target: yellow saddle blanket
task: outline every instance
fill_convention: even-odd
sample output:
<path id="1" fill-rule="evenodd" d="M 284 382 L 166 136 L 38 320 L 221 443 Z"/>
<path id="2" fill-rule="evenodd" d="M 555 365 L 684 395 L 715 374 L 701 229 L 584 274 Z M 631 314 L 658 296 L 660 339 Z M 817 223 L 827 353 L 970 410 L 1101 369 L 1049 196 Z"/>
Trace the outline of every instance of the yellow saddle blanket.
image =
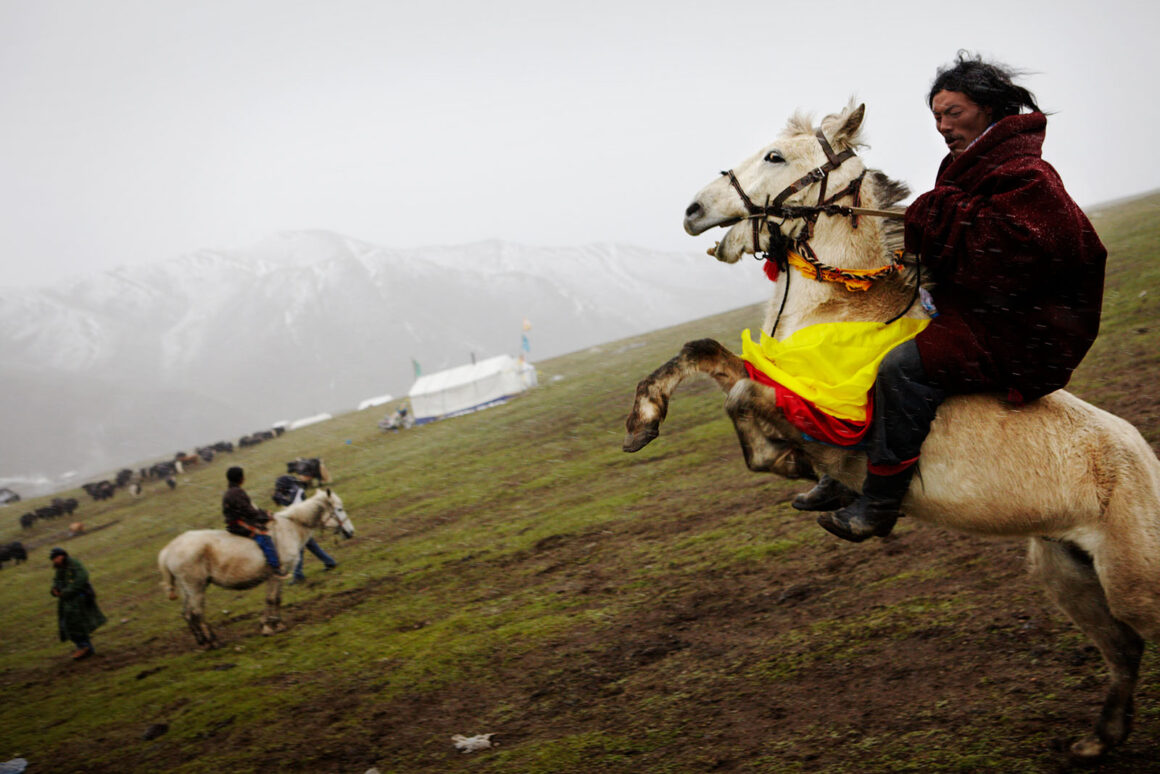
<path id="1" fill-rule="evenodd" d="M 742 358 L 755 369 L 831 416 L 844 420 L 863 423 L 868 420 L 867 411 L 868 393 L 875 381 L 880 362 L 891 349 L 913 338 L 929 324 L 929 319 L 902 318 L 888 325 L 878 322 L 844 322 L 820 323 L 798 330 L 782 341 L 761 333 L 760 342 L 753 342 L 749 328 L 742 333 Z"/>

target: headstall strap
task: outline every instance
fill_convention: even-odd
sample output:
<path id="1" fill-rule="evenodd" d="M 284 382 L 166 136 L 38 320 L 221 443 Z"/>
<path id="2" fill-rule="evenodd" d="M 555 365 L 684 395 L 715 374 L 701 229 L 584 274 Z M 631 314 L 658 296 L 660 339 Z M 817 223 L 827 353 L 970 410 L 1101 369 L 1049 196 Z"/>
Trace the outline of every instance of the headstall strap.
<path id="1" fill-rule="evenodd" d="M 855 155 L 853 148 L 848 148 L 840 154 L 836 154 L 829 143 L 822 130 L 819 127 L 815 132 L 820 144 L 828 159 L 830 169 L 835 169 L 847 160 Z"/>
<path id="2" fill-rule="evenodd" d="M 728 177 L 730 183 L 742 200 L 748 212 L 752 215 L 764 214 L 766 210 L 755 205 L 750 199 L 741 186 L 732 169 L 726 171 L 722 171 L 721 175 Z"/>
<path id="3" fill-rule="evenodd" d="M 827 198 L 826 193 L 829 173 L 857 154 L 852 147 L 836 153 L 820 128 L 814 132 L 827 158 L 826 163 L 811 170 L 788 186 L 763 207 L 756 205 L 746 193 L 732 170 L 722 172 L 741 199 L 752 221 L 752 237 L 755 256 L 760 257 L 760 229 L 763 224 L 768 225 L 772 218 L 799 219 L 804 222 L 804 229 L 792 242 L 794 249 L 801 261 L 798 265 L 800 269 L 812 268 L 813 280 L 845 283 L 850 290 L 867 289 L 873 281 L 899 271 L 902 267 L 899 261 L 870 271 L 847 270 L 827 265 L 819 259 L 809 243 L 820 214 L 849 217 L 853 228 L 858 227 L 858 215 L 852 208 L 838 204 L 838 199 L 851 195 L 855 209 L 861 205 L 861 187 L 866 174 L 865 169 L 844 187 Z M 820 181 L 817 203 L 813 205 L 788 205 L 783 202 L 792 195 Z M 780 259 L 778 269 L 788 270 L 788 263 L 783 267 Z M 765 259 L 771 258 L 767 252 Z"/>

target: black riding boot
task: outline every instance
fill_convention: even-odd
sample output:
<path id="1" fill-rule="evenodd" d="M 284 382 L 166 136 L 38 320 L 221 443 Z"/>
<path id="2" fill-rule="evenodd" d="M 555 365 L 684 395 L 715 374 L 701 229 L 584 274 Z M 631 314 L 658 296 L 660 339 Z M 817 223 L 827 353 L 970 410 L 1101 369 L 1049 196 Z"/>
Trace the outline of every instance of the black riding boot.
<path id="1" fill-rule="evenodd" d="M 853 542 L 861 542 L 871 537 L 885 537 L 889 535 L 901 514 L 899 509 L 913 476 L 914 465 L 890 477 L 868 474 L 862 495 L 850 505 L 834 512 L 820 515 L 817 519 L 818 524 L 835 536 Z"/>
<path id="2" fill-rule="evenodd" d="M 791 504 L 795 509 L 806 511 L 832 511 L 847 506 L 857 499 L 859 494 L 825 473 L 811 490 L 797 495 Z"/>

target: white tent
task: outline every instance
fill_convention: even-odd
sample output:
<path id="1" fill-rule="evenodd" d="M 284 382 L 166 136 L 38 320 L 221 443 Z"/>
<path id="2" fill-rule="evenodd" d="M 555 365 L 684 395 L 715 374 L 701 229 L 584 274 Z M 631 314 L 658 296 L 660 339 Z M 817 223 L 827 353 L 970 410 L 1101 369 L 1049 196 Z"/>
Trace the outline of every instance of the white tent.
<path id="1" fill-rule="evenodd" d="M 466 413 L 501 403 L 537 384 L 534 367 L 507 355 L 501 355 L 474 363 L 423 376 L 416 380 L 409 391 L 409 397 L 415 422 L 422 423 L 445 417 Z"/>
<path id="2" fill-rule="evenodd" d="M 332 419 L 332 415 L 328 413 L 322 413 L 293 421 L 289 424 L 287 429 L 293 431 L 311 425 L 326 421 Z"/>
<path id="3" fill-rule="evenodd" d="M 358 404 L 357 410 L 360 411 L 373 407 L 379 406 L 389 402 L 393 399 L 391 394 L 387 394 L 383 395 L 365 399 Z"/>

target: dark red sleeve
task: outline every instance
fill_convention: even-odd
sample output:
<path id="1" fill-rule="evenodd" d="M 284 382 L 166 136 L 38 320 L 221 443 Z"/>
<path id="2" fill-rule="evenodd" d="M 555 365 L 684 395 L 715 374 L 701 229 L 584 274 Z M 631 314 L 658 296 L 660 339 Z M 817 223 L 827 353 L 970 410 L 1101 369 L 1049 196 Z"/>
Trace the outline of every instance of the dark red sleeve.
<path id="1" fill-rule="evenodd" d="M 906 213 L 906 249 L 919 253 L 936 278 L 990 296 L 1015 294 L 1045 272 L 1066 268 L 1055 265 L 1069 255 L 1074 255 L 1081 239 L 1084 219 L 1049 166 L 1041 162 L 1012 164 L 994 170 L 972 193 L 952 186 L 939 186 L 918 198 Z"/>

